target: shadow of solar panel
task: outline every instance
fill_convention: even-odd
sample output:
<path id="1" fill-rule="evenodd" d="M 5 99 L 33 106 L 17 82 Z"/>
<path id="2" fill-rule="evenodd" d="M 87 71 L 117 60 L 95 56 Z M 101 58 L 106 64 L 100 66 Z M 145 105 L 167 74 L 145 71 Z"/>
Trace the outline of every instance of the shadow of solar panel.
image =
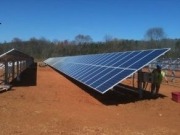
<path id="1" fill-rule="evenodd" d="M 111 89 L 116 85 L 139 70 L 170 50 L 170 48 L 164 48 L 162 49 L 154 49 L 148 50 L 130 51 L 124 52 L 106 53 L 100 54 L 84 55 L 74 56 L 60 57 L 50 58 L 44 61 L 45 63 L 61 72 L 74 79 L 86 85 L 103 94 L 104 93 Z"/>

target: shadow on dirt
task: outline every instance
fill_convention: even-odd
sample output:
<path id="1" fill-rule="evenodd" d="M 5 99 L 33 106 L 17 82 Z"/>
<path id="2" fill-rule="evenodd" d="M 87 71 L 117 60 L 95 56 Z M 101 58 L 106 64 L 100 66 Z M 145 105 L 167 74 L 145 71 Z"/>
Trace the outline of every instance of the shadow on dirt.
<path id="1" fill-rule="evenodd" d="M 20 74 L 20 79 L 19 81 L 15 78 L 11 83 L 12 86 L 17 86 L 15 87 L 20 86 L 36 86 L 37 82 L 37 63 L 35 63 L 33 64 L 25 70 Z"/>
<path id="2" fill-rule="evenodd" d="M 71 80 L 70 78 L 70 80 L 82 89 L 105 105 L 112 105 L 125 104 L 139 101 L 146 100 L 155 100 L 159 98 L 164 98 L 167 96 L 160 94 L 159 93 L 158 97 L 153 97 L 149 91 L 143 91 L 143 98 L 139 98 L 139 94 L 138 94 L 137 90 L 130 90 L 125 88 L 114 87 L 114 90 L 110 90 L 105 93 L 106 94 L 101 94 L 90 88 L 74 80 Z"/>
<path id="3" fill-rule="evenodd" d="M 160 93 L 158 97 L 152 97 L 151 93 L 148 91 L 143 91 L 143 98 L 139 98 L 139 94 L 137 93 L 137 89 L 132 90 L 128 90 L 129 88 L 128 86 L 128 89 L 124 87 L 114 87 L 114 91 L 110 90 L 104 94 L 102 94 L 85 85 L 66 75 L 62 73 L 55 69 L 54 70 L 61 74 L 69 80 L 74 83 L 83 90 L 95 98 L 102 103 L 106 105 L 112 105 L 125 104 L 139 101 L 146 100 L 155 100 L 159 98 L 165 98 L 166 96 L 161 94 Z"/>

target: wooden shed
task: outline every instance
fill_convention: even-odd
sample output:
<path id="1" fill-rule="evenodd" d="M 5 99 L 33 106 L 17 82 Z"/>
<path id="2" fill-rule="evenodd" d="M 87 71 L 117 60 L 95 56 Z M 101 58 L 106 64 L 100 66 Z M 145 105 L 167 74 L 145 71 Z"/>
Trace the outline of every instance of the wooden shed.
<path id="1" fill-rule="evenodd" d="M 12 80 L 16 79 L 20 79 L 20 75 L 23 71 L 34 63 L 34 58 L 22 52 L 15 49 L 12 49 L 6 52 L 1 55 L 0 56 L 0 80 L 1 87 L 9 85 Z"/>

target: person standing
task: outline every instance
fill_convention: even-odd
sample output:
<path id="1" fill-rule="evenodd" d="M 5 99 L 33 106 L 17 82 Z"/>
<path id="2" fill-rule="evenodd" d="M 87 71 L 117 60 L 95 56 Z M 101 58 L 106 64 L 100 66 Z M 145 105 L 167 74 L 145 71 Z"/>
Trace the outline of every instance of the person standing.
<path id="1" fill-rule="evenodd" d="M 165 79 L 166 83 L 168 83 L 168 80 L 166 76 L 166 71 L 161 70 L 162 77 Z"/>
<path id="2" fill-rule="evenodd" d="M 172 70 L 171 75 L 171 82 L 174 82 L 175 78 L 175 70 Z"/>
<path id="3" fill-rule="evenodd" d="M 159 92 L 160 87 L 163 77 L 163 76 L 161 72 L 161 66 L 159 65 L 157 65 L 157 68 L 152 71 L 152 79 L 151 90 L 151 94 L 157 96 Z"/>

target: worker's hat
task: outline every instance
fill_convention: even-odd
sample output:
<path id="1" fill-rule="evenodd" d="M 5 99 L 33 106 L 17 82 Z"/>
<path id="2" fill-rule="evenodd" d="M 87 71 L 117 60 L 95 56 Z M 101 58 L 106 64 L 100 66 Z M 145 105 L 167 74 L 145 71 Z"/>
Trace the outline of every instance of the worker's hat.
<path id="1" fill-rule="evenodd" d="M 157 69 L 161 69 L 162 68 L 161 65 L 158 64 L 157 67 Z"/>

